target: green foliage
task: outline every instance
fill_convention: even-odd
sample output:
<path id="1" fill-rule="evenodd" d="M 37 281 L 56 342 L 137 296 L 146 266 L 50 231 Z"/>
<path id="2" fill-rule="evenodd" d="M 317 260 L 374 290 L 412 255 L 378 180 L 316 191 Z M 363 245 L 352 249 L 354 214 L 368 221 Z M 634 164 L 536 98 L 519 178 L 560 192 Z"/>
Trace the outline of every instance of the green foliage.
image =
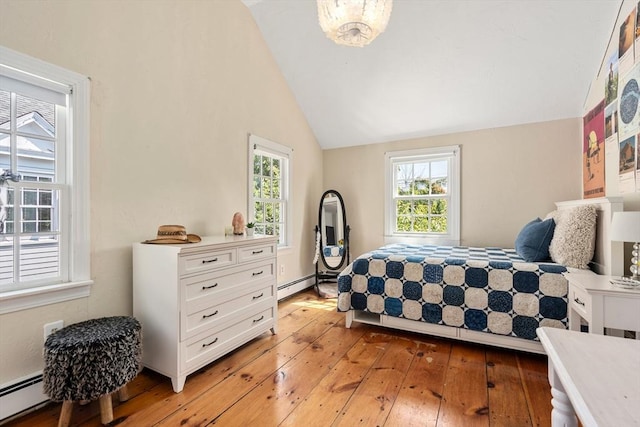
<path id="1" fill-rule="evenodd" d="M 258 234 L 274 235 L 279 234 L 280 230 L 284 225 L 283 210 L 282 193 L 281 189 L 282 185 L 281 164 L 280 159 L 264 155 L 255 155 L 253 164 L 254 170 L 253 195 L 256 200 L 254 205 L 255 229 Z"/>
<path id="2" fill-rule="evenodd" d="M 413 198 L 397 200 L 396 205 L 396 231 L 400 232 L 417 233 L 443 233 L 447 232 L 447 199 L 440 199 Z"/>

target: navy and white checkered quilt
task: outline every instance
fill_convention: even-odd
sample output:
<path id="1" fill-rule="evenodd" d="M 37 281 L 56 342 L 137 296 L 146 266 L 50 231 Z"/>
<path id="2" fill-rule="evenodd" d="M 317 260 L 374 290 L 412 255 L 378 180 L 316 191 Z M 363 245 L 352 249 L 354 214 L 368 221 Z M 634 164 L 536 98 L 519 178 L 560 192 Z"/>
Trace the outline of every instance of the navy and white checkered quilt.
<path id="1" fill-rule="evenodd" d="M 562 274 L 567 268 L 555 263 L 529 263 L 519 257 L 514 249 L 457 247 L 423 245 L 391 244 L 360 256 L 341 273 L 338 279 L 338 311 L 359 310 L 414 320 L 533 340 L 537 340 L 535 329 L 542 325 L 567 329 L 567 281 Z"/>
<path id="2" fill-rule="evenodd" d="M 323 253 L 324 257 L 340 257 L 342 256 L 344 252 L 344 248 L 341 246 L 324 246 L 323 249 Z"/>

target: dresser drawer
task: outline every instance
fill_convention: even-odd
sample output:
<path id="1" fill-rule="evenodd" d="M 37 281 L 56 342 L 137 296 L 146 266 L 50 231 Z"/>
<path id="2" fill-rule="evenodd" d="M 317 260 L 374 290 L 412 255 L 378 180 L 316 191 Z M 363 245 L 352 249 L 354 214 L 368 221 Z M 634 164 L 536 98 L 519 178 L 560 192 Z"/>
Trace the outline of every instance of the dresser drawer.
<path id="1" fill-rule="evenodd" d="M 275 263 L 269 259 L 261 262 L 257 262 L 250 265 L 238 266 L 223 270 L 211 273 L 189 277 L 181 280 L 182 294 L 182 300 L 186 304 L 185 308 L 190 312 L 208 305 L 218 304 L 232 298 L 239 292 L 255 283 L 267 280 L 275 280 Z"/>
<path id="2" fill-rule="evenodd" d="M 623 330 L 640 331 L 640 297 L 636 296 L 623 295 L 619 296 L 609 295 L 605 295 L 603 303 L 603 324 L 611 328 Z"/>
<path id="3" fill-rule="evenodd" d="M 233 324 L 237 318 L 244 316 L 246 312 L 251 312 L 269 306 L 273 306 L 275 303 L 274 287 L 269 283 L 263 283 L 252 286 L 255 289 L 248 289 L 241 293 L 239 292 L 234 295 L 234 298 L 220 303 L 189 311 L 182 314 L 182 339 L 187 339 L 212 328 L 224 327 L 226 325 Z"/>
<path id="4" fill-rule="evenodd" d="M 216 328 L 212 329 L 210 333 L 202 334 L 181 343 L 182 359 L 182 369 L 190 371 L 208 363 L 234 348 L 241 343 L 246 341 L 248 337 L 256 336 L 262 331 L 266 330 L 273 325 L 274 313 L 273 307 L 246 315 L 233 324 L 220 329 Z"/>
<path id="5" fill-rule="evenodd" d="M 223 250 L 202 252 L 181 256 L 179 260 L 179 275 L 181 276 L 187 274 L 206 272 L 234 265 L 237 263 L 237 255 L 235 247 Z"/>
<path id="6" fill-rule="evenodd" d="M 257 244 L 255 245 L 238 248 L 238 263 L 250 262 L 256 260 L 268 258 L 275 258 L 276 254 L 276 246 L 273 244 Z"/>
<path id="7" fill-rule="evenodd" d="M 591 297 L 586 291 L 575 286 L 570 285 L 569 290 L 569 303 L 573 308 L 577 312 L 586 320 L 589 321 L 591 320 L 588 315 L 591 311 Z"/>

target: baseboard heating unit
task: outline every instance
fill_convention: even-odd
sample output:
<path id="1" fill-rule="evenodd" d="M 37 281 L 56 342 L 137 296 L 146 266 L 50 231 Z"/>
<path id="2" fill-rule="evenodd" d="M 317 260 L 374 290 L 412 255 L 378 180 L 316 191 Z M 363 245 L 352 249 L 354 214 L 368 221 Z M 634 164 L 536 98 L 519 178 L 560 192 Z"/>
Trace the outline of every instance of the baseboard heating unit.
<path id="1" fill-rule="evenodd" d="M 280 300 L 310 287 L 314 285 L 315 275 L 310 275 L 290 282 L 278 285 L 277 299 Z"/>
<path id="2" fill-rule="evenodd" d="M 43 393 L 43 382 L 42 372 L 40 371 L 5 384 L 0 387 L 0 423 L 10 417 L 34 407 L 48 400 L 48 396 Z"/>

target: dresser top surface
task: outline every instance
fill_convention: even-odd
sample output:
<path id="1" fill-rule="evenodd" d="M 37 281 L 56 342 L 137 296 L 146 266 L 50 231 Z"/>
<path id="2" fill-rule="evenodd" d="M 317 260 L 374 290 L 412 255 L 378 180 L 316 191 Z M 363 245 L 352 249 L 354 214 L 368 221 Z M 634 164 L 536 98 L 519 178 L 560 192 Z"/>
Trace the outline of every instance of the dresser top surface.
<path id="1" fill-rule="evenodd" d="M 278 236 L 253 235 L 255 236 L 203 236 L 200 242 L 196 243 L 168 244 L 151 244 L 139 242 L 134 243 L 133 246 L 160 248 L 170 248 L 170 250 L 178 252 L 183 252 L 200 251 L 211 246 L 218 246 L 222 247 L 229 246 L 246 246 L 260 244 L 277 244 L 278 240 Z"/>
<path id="2" fill-rule="evenodd" d="M 565 276 L 570 283 L 577 285 L 591 293 L 625 294 L 623 295 L 630 297 L 640 298 L 640 289 L 637 288 L 629 289 L 617 286 L 611 283 L 611 279 L 620 279 L 620 276 L 613 276 L 599 275 L 591 273 L 565 273 Z"/>

